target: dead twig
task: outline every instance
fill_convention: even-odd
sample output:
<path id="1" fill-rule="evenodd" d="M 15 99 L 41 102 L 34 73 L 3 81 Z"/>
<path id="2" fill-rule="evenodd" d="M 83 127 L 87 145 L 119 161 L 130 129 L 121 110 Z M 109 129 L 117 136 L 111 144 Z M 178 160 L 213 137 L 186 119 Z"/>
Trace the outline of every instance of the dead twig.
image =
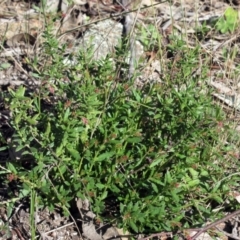
<path id="1" fill-rule="evenodd" d="M 215 227 L 221 223 L 226 221 L 230 219 L 239 214 L 240 214 L 240 210 L 236 210 L 238 211 L 235 211 L 232 213 L 226 216 L 221 219 L 214 222 L 208 225 L 207 225 L 201 229 L 201 230 L 192 237 L 191 240 L 194 240 L 195 239 L 203 233 L 210 229 L 211 228 Z"/>
<path id="2" fill-rule="evenodd" d="M 192 240 L 196 239 L 199 236 L 203 233 L 212 228 L 216 228 L 216 226 L 223 222 L 225 222 L 230 219 L 234 217 L 239 214 L 240 214 L 240 210 L 238 210 L 226 216 L 221 219 L 216 221 L 201 228 L 197 228 L 185 229 L 177 231 L 176 234 L 181 233 L 184 231 L 191 232 L 196 231 L 194 232 L 198 231 L 195 235 L 190 238 Z M 148 240 L 154 237 L 156 237 L 167 236 L 172 237 L 174 233 L 172 232 L 158 232 L 160 233 L 155 233 L 143 238 L 139 239 L 140 240 Z M 238 238 L 234 236 L 231 235 L 232 238 L 239 240 L 240 238 Z M 226 236 L 230 236 L 230 235 L 224 232 L 224 233 Z"/>
<path id="3" fill-rule="evenodd" d="M 216 227 L 218 231 L 224 234 L 224 235 L 236 240 L 240 240 L 240 238 L 235 236 L 232 234 L 230 234 L 224 231 L 217 227 Z"/>

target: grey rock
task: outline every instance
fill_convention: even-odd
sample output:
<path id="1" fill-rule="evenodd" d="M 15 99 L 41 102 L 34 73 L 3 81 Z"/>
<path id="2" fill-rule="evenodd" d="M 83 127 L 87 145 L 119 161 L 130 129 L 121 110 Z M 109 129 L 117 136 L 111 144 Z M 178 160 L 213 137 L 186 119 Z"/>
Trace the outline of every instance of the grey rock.
<path id="1" fill-rule="evenodd" d="M 93 58 L 94 60 L 98 60 L 104 58 L 109 54 L 113 53 L 114 49 L 121 40 L 121 39 L 123 28 L 122 24 L 117 22 L 110 19 L 108 19 L 92 25 L 86 32 L 83 37 L 80 41 L 80 45 L 85 49 L 86 49 L 92 46 L 93 48 Z"/>

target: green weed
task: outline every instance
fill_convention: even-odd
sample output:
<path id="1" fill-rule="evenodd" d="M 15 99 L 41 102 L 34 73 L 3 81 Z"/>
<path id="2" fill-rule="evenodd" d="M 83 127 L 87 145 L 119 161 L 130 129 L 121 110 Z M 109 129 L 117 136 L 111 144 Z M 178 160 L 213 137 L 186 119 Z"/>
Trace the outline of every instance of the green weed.
<path id="1" fill-rule="evenodd" d="M 225 33 L 229 32 L 231 33 L 235 31 L 237 27 L 239 22 L 238 13 L 237 11 L 230 7 L 228 7 L 225 12 L 223 17 L 220 18 L 216 24 L 216 29 L 220 31 L 221 33 Z"/>
<path id="2" fill-rule="evenodd" d="M 34 65 L 38 77 L 42 83 L 37 92 L 29 92 L 23 87 L 10 91 L 10 96 L 6 98 L 12 113 L 12 125 L 15 130 L 14 142 L 23 153 L 22 158 L 27 157 L 26 162 L 16 161 L 7 164 L 7 171 L 0 174 L 12 174 L 19 180 L 18 189 L 30 198 L 32 216 L 36 206 L 40 207 L 47 206 L 50 210 L 60 206 L 66 215 L 69 214 L 70 205 L 76 197 L 89 199 L 92 205 L 92 210 L 101 219 L 107 221 L 103 216 L 106 200 L 110 198 L 117 200 L 118 208 L 114 221 L 118 225 L 135 232 L 148 232 L 166 230 L 197 225 L 212 217 L 212 211 L 216 205 L 223 204 L 236 179 L 227 177 L 231 171 L 226 160 L 232 148 L 221 138 L 228 127 L 224 125 L 225 117 L 221 109 L 213 104 L 210 95 L 211 91 L 206 87 L 207 65 L 202 66 L 201 74 L 195 73 L 199 66 L 198 57 L 201 53 L 199 48 L 189 49 L 183 41 L 174 41 L 170 48 L 173 54 L 179 53 L 179 61 L 168 63 L 163 83 L 147 84 L 141 89 L 137 89 L 131 81 L 116 81 L 116 71 L 111 60 L 93 61 L 90 54 L 86 56 L 86 51 L 79 51 L 76 55 L 76 65 L 65 66 L 62 52 L 55 37 L 46 31 L 43 54 L 47 54 L 51 62 L 39 69 Z M 32 218 L 32 236 L 34 236 L 34 222 Z M 233 156 L 230 161 L 237 161 Z M 230 133 L 227 139 L 232 139 Z"/>

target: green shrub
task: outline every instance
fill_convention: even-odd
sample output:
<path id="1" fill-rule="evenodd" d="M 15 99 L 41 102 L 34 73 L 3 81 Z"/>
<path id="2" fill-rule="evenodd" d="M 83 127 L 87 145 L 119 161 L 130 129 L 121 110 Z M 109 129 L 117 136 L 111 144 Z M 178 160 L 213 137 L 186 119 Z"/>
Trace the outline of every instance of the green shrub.
<path id="1" fill-rule="evenodd" d="M 45 50 L 51 49 L 51 63 L 38 72 L 42 87 L 36 92 L 26 92 L 24 86 L 15 91 L 11 90 L 8 100 L 12 113 L 12 125 L 16 131 L 14 140 L 20 149 L 33 156 L 34 160 L 24 164 L 18 161 L 9 163 L 8 168 L 18 176 L 20 189 L 35 193 L 33 200 L 40 206 L 47 206 L 52 209 L 59 205 L 66 213 L 75 197 L 88 198 L 92 204 L 92 210 L 100 219 L 105 209 L 105 201 L 110 198 L 117 200 L 118 210 L 114 220 L 118 225 L 130 229 L 134 232 L 168 230 L 183 226 L 185 227 L 204 222 L 206 217 L 211 217 L 213 207 L 222 203 L 231 186 L 230 178 L 221 181 L 228 173 L 222 170 L 226 163 L 222 152 L 226 152 L 224 143 L 219 135 L 222 130 L 218 125 L 225 119 L 220 109 L 212 104 L 209 92 L 205 87 L 206 72 L 203 66 L 201 75 L 193 74 L 199 66 L 198 57 L 200 53 L 198 48 L 191 50 L 187 48 L 183 42 L 178 42 L 170 49 L 174 54 L 176 50 L 180 53 L 180 60 L 169 65 L 169 73 L 166 73 L 162 83 L 148 84 L 142 89 L 138 89 L 130 82 L 115 82 L 115 69 L 112 62 L 108 59 L 96 62 L 91 60 L 91 55 L 80 52 L 76 55 L 78 64 L 74 66 L 64 66 L 58 45 L 53 41 L 53 46 L 48 46 Z"/>

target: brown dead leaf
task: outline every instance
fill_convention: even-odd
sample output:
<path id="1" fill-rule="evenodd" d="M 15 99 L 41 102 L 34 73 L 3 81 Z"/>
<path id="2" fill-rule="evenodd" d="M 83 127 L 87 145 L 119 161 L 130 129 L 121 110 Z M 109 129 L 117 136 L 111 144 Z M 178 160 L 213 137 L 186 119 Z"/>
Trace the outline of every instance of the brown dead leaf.
<path id="1" fill-rule="evenodd" d="M 80 8 L 76 5 L 72 6 L 74 7 L 69 8 L 65 15 L 62 23 L 61 30 L 62 33 L 68 31 L 77 27 L 78 26 L 83 24 L 83 15 Z"/>
<path id="2" fill-rule="evenodd" d="M 7 46 L 9 47 L 13 47 L 24 46 L 22 45 L 26 46 L 30 46 L 29 45 L 33 46 L 35 44 L 36 38 L 31 35 L 27 33 L 19 33 L 21 34 L 17 34 L 12 37 L 6 41 Z"/>

